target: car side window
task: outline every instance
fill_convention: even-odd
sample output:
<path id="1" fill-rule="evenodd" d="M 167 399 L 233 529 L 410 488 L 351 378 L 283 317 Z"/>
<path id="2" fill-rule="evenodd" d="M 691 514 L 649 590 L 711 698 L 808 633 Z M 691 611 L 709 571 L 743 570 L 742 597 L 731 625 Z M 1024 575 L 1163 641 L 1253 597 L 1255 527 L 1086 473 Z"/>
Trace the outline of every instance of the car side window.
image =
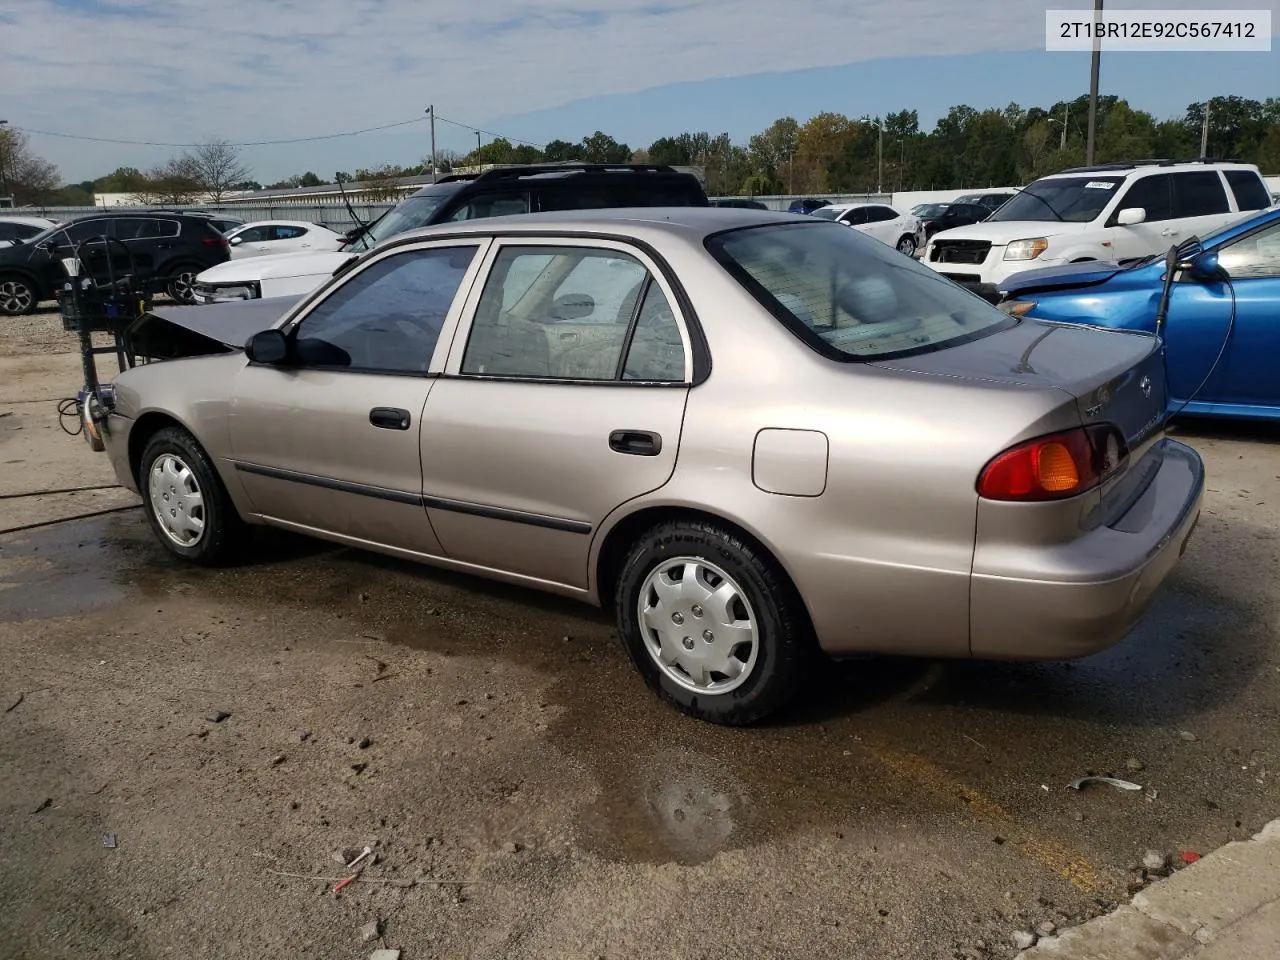
<path id="1" fill-rule="evenodd" d="M 355 275 L 309 312 L 296 328 L 294 354 L 301 366 L 345 369 L 369 373 L 426 374 L 442 326 L 478 247 L 466 245 L 406 251 L 383 258 Z"/>
<path id="2" fill-rule="evenodd" d="M 451 214 L 446 220 L 453 222 L 529 213 L 532 209 L 529 192 L 506 192 L 477 196 L 465 203 Z"/>
<path id="3" fill-rule="evenodd" d="M 268 228 L 264 226 L 258 226 L 246 229 L 240 232 L 237 236 L 241 243 L 251 243 L 266 242 L 268 235 Z"/>
<path id="4" fill-rule="evenodd" d="M 303 228 L 295 226 L 277 225 L 271 228 L 271 240 L 280 240 L 295 239 L 303 236 L 308 232 Z"/>
<path id="5" fill-rule="evenodd" d="M 1133 182 L 1115 209 L 1117 214 L 1120 210 L 1131 208 L 1142 208 L 1146 210 L 1145 223 L 1170 220 L 1173 216 L 1170 175 L 1166 174 L 1157 174 L 1139 179 Z M 1109 220 L 1113 226 L 1116 222 L 1116 213 Z"/>
<path id="6" fill-rule="evenodd" d="M 0 241 L 11 241 L 19 237 L 17 225 L 8 223 L 0 222 Z"/>
<path id="7" fill-rule="evenodd" d="M 71 224 L 64 230 L 59 231 L 55 236 L 56 243 L 65 244 L 68 238 L 74 243 L 81 243 L 89 239 L 111 234 L 111 225 L 109 221 L 100 219 L 81 221 Z"/>
<path id="8" fill-rule="evenodd" d="M 1177 218 L 1186 218 L 1229 213 L 1229 205 L 1221 179 L 1216 171 L 1185 172 L 1173 174 L 1174 192 L 1174 206 Z"/>
<path id="9" fill-rule="evenodd" d="M 899 216 L 895 211 L 890 208 L 884 207 L 874 207 L 869 209 L 868 222 L 887 222 L 895 219 Z"/>
<path id="10" fill-rule="evenodd" d="M 675 318 L 659 288 L 650 285 L 650 274 L 635 257 L 610 249 L 578 247 L 509 247 L 500 250 L 481 296 L 462 361 L 462 374 L 593 381 L 683 379 L 683 348 Z M 674 370 L 665 347 L 673 335 L 679 347 L 679 366 Z M 632 357 L 626 352 L 636 336 L 643 342 Z M 657 292 L 647 296 L 646 287 Z"/>
<path id="11" fill-rule="evenodd" d="M 1266 185 L 1258 175 L 1249 170 L 1226 170 L 1225 176 L 1235 198 L 1237 206 L 1241 211 L 1260 210 L 1271 206 L 1271 199 Z"/>
<path id="12" fill-rule="evenodd" d="M 1262 230 L 1234 241 L 1219 250 L 1219 262 L 1233 280 L 1238 279 L 1280 278 L 1280 221 Z"/>
<path id="13" fill-rule="evenodd" d="M 851 225 L 859 225 L 867 223 L 867 212 L 866 208 L 856 208 L 841 215 L 839 219 L 844 222 Z"/>

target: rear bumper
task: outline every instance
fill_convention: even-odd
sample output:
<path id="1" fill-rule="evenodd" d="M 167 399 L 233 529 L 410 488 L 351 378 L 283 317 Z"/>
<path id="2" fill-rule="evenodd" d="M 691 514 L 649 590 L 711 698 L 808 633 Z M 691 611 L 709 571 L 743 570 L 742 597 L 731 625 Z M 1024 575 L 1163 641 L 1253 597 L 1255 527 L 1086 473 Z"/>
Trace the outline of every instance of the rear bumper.
<path id="1" fill-rule="evenodd" d="M 1060 548 L 1047 548 L 1034 565 L 1053 574 L 1029 570 L 1026 578 L 983 574 L 979 558 L 971 582 L 971 652 L 975 658 L 1025 660 L 1055 660 L 1081 657 L 1106 649 L 1123 639 L 1143 615 L 1157 591 L 1178 563 L 1199 517 L 1204 487 L 1204 466 L 1198 454 L 1188 446 L 1166 438 L 1163 463 L 1144 493 L 1115 525 L 1101 527 Z"/>

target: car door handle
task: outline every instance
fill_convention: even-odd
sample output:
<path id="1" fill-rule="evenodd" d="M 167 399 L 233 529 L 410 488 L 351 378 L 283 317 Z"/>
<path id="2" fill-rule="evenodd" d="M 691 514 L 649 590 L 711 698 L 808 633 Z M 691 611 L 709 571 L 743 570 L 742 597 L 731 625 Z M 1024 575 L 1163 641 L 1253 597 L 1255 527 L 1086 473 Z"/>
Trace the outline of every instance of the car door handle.
<path id="1" fill-rule="evenodd" d="M 374 407 L 369 414 L 369 422 L 376 427 L 387 429 L 408 430 L 411 422 L 411 416 L 409 411 L 401 408 L 383 407 Z"/>
<path id="2" fill-rule="evenodd" d="M 1181 231 L 1171 228 L 1167 228 L 1161 231 L 1161 236 L 1174 236 L 1179 235 Z"/>
<path id="3" fill-rule="evenodd" d="M 655 456 L 660 453 L 662 446 L 662 438 L 657 432 L 638 430 L 614 430 L 609 436 L 609 445 L 614 451 L 625 454 L 644 456 Z"/>

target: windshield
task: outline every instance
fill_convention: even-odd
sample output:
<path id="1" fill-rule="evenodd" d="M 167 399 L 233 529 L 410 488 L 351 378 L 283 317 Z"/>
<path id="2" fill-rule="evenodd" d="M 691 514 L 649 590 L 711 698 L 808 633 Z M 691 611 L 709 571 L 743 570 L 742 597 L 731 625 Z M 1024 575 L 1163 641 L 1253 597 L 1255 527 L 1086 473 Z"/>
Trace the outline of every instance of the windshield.
<path id="1" fill-rule="evenodd" d="M 430 193 L 412 196 L 402 201 L 373 222 L 367 230 L 341 248 L 343 252 L 357 252 L 371 249 L 378 243 L 390 237 L 429 225 L 434 214 L 460 187 L 451 185 L 437 187 Z"/>
<path id="2" fill-rule="evenodd" d="M 817 352 L 836 360 L 884 359 L 931 351 L 965 342 L 1009 326 L 1012 319 L 964 288 L 887 245 L 836 224 L 811 222 L 736 229 L 711 236 L 706 242 L 711 254 L 764 306 Z"/>
<path id="3" fill-rule="evenodd" d="M 1083 176 L 1045 178 L 1034 182 L 1015 195 L 988 218 L 989 222 L 1006 221 L 1040 221 L 1086 223 L 1094 221 L 1115 193 L 1116 187 L 1125 181 L 1122 176 Z"/>
<path id="4" fill-rule="evenodd" d="M 829 206 L 821 208 L 816 208 L 811 212 L 811 216 L 822 219 L 834 220 L 839 214 L 841 210 Z"/>
<path id="5" fill-rule="evenodd" d="M 924 219 L 930 219 L 940 217 L 948 208 L 948 204 L 938 203 L 931 204 L 922 204 L 912 209 L 912 215 Z"/>

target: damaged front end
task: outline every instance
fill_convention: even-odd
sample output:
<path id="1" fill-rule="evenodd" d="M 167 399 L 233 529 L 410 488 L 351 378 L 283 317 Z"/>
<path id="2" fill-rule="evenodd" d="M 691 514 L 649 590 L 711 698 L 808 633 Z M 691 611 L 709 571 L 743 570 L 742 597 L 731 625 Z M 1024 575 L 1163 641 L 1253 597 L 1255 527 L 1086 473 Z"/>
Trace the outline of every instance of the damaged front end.
<path id="1" fill-rule="evenodd" d="M 246 341 L 255 333 L 273 326 L 300 300 L 302 296 L 286 296 L 193 306 L 167 305 L 154 307 L 132 323 L 123 336 L 128 354 L 147 362 L 211 355 L 242 350 Z"/>

